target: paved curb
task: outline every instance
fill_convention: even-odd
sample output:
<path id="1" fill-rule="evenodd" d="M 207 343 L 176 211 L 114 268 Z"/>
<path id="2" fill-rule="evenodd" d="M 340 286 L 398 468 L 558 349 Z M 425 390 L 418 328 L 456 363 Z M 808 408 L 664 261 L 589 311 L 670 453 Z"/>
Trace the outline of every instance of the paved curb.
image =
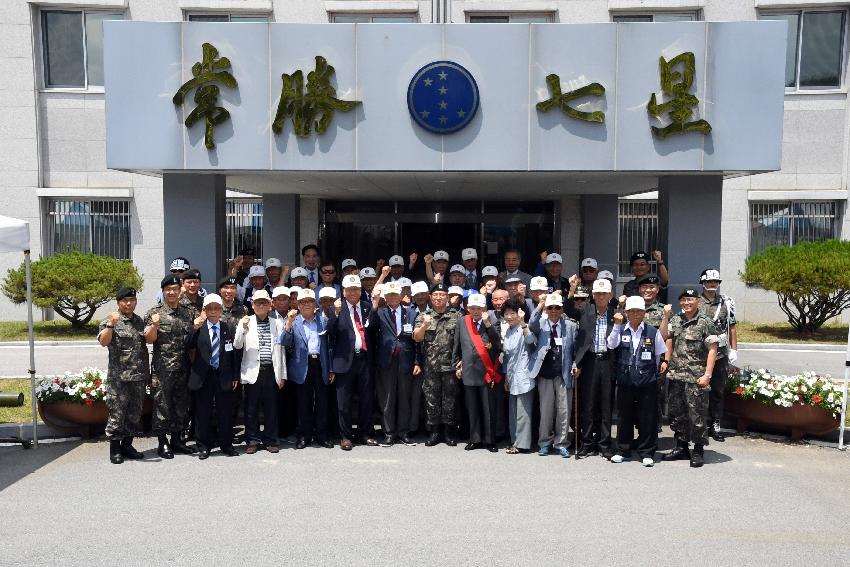
<path id="1" fill-rule="evenodd" d="M 789 350 L 840 350 L 844 352 L 847 346 L 846 343 L 746 343 L 738 342 L 738 350 L 757 350 L 761 348 L 781 348 Z"/>
<path id="2" fill-rule="evenodd" d="M 100 346 L 94 337 L 89 340 L 76 340 L 60 341 L 58 340 L 34 341 L 35 347 L 46 346 L 52 347 L 61 346 L 76 347 L 89 345 Z M 6 346 L 13 347 L 25 347 L 29 345 L 29 341 L 0 341 L 0 347 Z"/>
<path id="3" fill-rule="evenodd" d="M 0 424 L 0 437 L 7 438 L 11 437 L 29 440 L 33 439 L 32 430 L 32 422 L 28 423 L 6 423 Z M 52 428 L 39 420 L 37 427 L 39 439 L 62 439 L 69 438 L 68 430 L 57 430 Z"/>

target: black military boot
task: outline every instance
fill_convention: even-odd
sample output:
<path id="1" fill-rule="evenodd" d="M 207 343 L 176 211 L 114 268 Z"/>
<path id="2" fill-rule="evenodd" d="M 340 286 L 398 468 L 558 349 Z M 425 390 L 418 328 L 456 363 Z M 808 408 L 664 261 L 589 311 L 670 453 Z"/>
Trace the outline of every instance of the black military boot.
<path id="1" fill-rule="evenodd" d="M 725 442 L 725 437 L 721 431 L 720 424 L 719 420 L 713 420 L 710 430 L 710 436 L 716 441 L 721 442 Z"/>
<path id="2" fill-rule="evenodd" d="M 457 442 L 454 433 L 454 426 L 446 425 L 444 427 L 444 436 L 446 445 L 451 446 L 456 446 Z"/>
<path id="3" fill-rule="evenodd" d="M 179 434 L 172 434 L 171 439 L 171 448 L 173 452 L 185 454 L 196 454 L 199 450 L 194 446 L 189 446 L 181 439 Z"/>
<path id="4" fill-rule="evenodd" d="M 124 462 L 124 458 L 121 451 L 121 440 L 114 439 L 110 441 L 110 459 L 111 463 L 116 464 L 120 464 Z"/>
<path id="5" fill-rule="evenodd" d="M 173 459 L 174 455 L 169 445 L 167 437 L 165 434 L 159 434 L 158 439 L 159 444 L 158 447 L 157 452 L 160 457 L 164 459 Z"/>
<path id="6" fill-rule="evenodd" d="M 698 468 L 703 466 L 704 462 L 704 456 L 703 445 L 695 444 L 693 451 L 691 452 L 690 461 L 690 466 L 694 468 Z"/>
<path id="7" fill-rule="evenodd" d="M 663 461 L 689 460 L 692 457 L 688 447 L 688 443 L 676 437 L 677 446 L 669 453 L 665 454 L 662 458 Z"/>
<path id="8" fill-rule="evenodd" d="M 139 460 L 144 458 L 143 454 L 135 449 L 132 445 L 134 437 L 126 437 L 122 440 L 121 447 L 121 452 L 124 457 L 128 459 L 135 460 Z"/>
<path id="9" fill-rule="evenodd" d="M 438 429 L 434 429 L 436 430 L 431 431 L 428 438 L 425 443 L 426 447 L 431 447 L 437 445 L 440 441 L 441 437 Z"/>

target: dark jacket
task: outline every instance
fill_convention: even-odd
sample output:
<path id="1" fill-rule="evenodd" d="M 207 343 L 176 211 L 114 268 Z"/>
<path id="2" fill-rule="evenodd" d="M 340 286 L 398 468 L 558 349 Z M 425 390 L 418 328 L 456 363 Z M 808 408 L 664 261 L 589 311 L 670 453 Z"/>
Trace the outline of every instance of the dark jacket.
<path id="1" fill-rule="evenodd" d="M 393 312 L 389 306 L 381 307 L 377 313 L 376 344 L 376 365 L 384 370 L 392 365 L 392 354 L 397 346 L 399 349 L 398 359 L 400 373 L 408 373 L 412 372 L 416 356 L 416 345 L 412 337 L 413 323 L 416 317 L 410 318 L 410 309 L 400 305 L 402 326 L 397 335 Z M 410 325 L 409 330 L 405 333 L 405 325 Z"/>
<path id="2" fill-rule="evenodd" d="M 211 354 L 211 345 L 208 327 L 206 321 L 200 328 L 193 333 L 189 347 L 194 353 L 194 359 L 191 365 L 188 383 L 189 389 L 195 391 L 201 389 L 209 375 Z M 219 370 L 218 374 L 219 382 L 222 391 L 228 391 L 232 389 L 232 382 L 239 380 L 238 368 L 235 362 L 235 351 L 232 347 L 234 338 L 234 330 L 225 321 L 219 321 L 219 328 L 220 332 L 219 339 Z"/>
<path id="3" fill-rule="evenodd" d="M 468 315 L 458 318 L 454 339 L 453 354 L 453 365 L 456 365 L 458 361 L 463 360 L 462 378 L 464 386 L 481 386 L 486 384 L 485 379 L 486 369 L 475 347 L 467 325 L 466 318 L 472 316 Z M 479 333 L 485 346 L 490 342 L 490 346 L 487 351 L 494 365 L 498 362 L 498 357 L 501 350 L 501 337 L 499 321 L 493 313 L 485 313 L 490 319 L 491 324 L 489 328 L 484 325 L 483 318 Z M 500 376 L 495 379 L 497 383 L 501 382 L 503 376 L 499 371 Z"/>
<path id="4" fill-rule="evenodd" d="M 347 300 L 343 298 L 339 316 L 330 316 L 327 326 L 327 332 L 332 354 L 330 371 L 336 373 L 346 373 L 350 368 L 354 354 L 356 330 L 352 322 Z M 372 305 L 365 301 L 360 301 L 361 324 L 364 328 L 367 354 L 371 359 L 374 353 L 374 325 L 376 321 L 376 315 L 372 309 Z"/>
<path id="5" fill-rule="evenodd" d="M 596 323 L 596 305 L 592 300 L 587 302 L 583 305 L 577 307 L 571 297 L 564 300 L 564 311 L 567 316 L 579 322 L 579 332 L 577 338 L 577 344 L 575 358 L 577 367 L 581 368 L 585 354 L 591 351 L 595 333 Z M 613 329 L 613 316 L 616 311 L 616 306 L 609 303 L 606 315 L 608 331 L 605 338 Z"/>

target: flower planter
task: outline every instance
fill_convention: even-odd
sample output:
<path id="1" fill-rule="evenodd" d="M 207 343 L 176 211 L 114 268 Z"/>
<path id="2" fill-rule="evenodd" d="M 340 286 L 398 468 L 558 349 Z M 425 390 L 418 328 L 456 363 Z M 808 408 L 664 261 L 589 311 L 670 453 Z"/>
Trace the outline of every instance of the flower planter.
<path id="1" fill-rule="evenodd" d="M 91 436 L 92 430 L 101 430 L 105 427 L 108 417 L 108 412 L 105 402 L 101 401 L 94 402 L 90 405 L 67 402 L 51 402 L 47 403 L 38 401 L 38 410 L 43 422 L 53 428 L 78 433 L 85 437 Z M 146 396 L 144 402 L 142 416 L 150 415 L 152 408 L 152 399 Z"/>
<path id="2" fill-rule="evenodd" d="M 725 399 L 725 406 L 726 412 L 737 417 L 737 433 L 743 433 L 753 423 L 767 426 L 781 430 L 790 430 L 791 439 L 798 442 L 804 434 L 823 436 L 836 430 L 839 426 L 839 419 L 834 417 L 823 408 L 797 404 L 790 407 L 782 407 L 774 405 L 769 405 L 757 400 L 743 398 L 735 394 L 727 393 Z"/>

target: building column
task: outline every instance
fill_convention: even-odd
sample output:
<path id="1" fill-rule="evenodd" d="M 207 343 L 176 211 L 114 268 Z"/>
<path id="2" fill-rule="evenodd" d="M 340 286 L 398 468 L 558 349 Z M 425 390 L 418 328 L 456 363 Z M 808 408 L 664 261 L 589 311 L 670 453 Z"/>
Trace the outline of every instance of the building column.
<path id="1" fill-rule="evenodd" d="M 581 196 L 575 196 L 563 197 L 554 203 L 559 207 L 560 232 L 559 251 L 564 261 L 563 273 L 568 277 L 574 272 L 570 270 L 577 270 L 580 262 L 582 221 L 581 212 Z"/>
<path id="2" fill-rule="evenodd" d="M 723 178 L 719 175 L 679 175 L 659 177 L 659 243 L 669 271 L 668 301 L 675 304 L 681 288 L 699 285 L 699 276 L 705 268 L 719 269 L 721 244 L 722 193 Z"/>
<path id="3" fill-rule="evenodd" d="M 201 270 L 203 288 L 214 291 L 217 280 L 225 273 L 224 261 L 226 230 L 226 188 L 224 175 L 211 174 L 167 173 L 163 177 L 163 212 L 165 265 L 163 273 L 167 273 L 170 263 L 174 257 L 182 256 L 187 258 L 193 268 Z"/>
<path id="4" fill-rule="evenodd" d="M 299 236 L 299 211 L 297 195 L 275 194 L 264 194 L 263 199 L 263 216 L 262 249 L 265 258 L 275 257 L 285 264 L 300 265 L 300 251 L 298 246 Z"/>
<path id="5" fill-rule="evenodd" d="M 610 270 L 617 279 L 618 270 L 619 233 L 618 229 L 619 217 L 619 209 L 618 194 L 603 194 L 601 195 L 583 195 L 582 202 L 582 230 L 583 252 L 582 257 L 591 257 L 597 259 L 599 271 Z M 567 276 L 578 271 L 580 266 L 576 265 Z"/>

